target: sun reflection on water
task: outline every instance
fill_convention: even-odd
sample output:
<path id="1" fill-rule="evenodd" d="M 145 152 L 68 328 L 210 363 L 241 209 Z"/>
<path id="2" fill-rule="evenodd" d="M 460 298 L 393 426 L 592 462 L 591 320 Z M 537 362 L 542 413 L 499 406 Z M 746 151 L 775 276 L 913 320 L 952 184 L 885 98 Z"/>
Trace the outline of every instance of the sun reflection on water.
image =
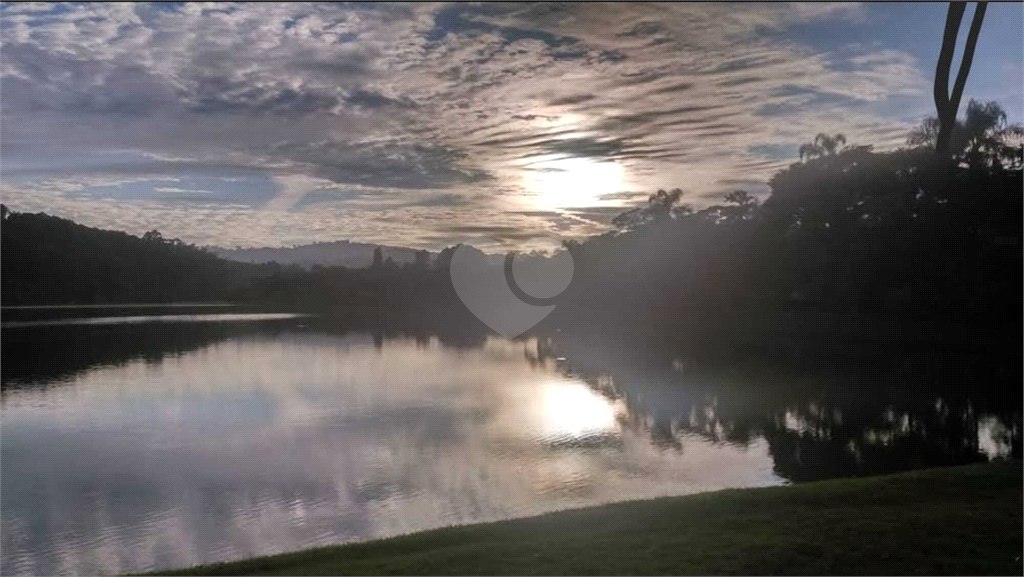
<path id="1" fill-rule="evenodd" d="M 608 431 L 613 431 L 617 428 L 615 403 L 599 395 L 583 382 L 551 382 L 540 388 L 538 401 L 541 426 L 546 435 L 562 437 L 580 437 Z"/>

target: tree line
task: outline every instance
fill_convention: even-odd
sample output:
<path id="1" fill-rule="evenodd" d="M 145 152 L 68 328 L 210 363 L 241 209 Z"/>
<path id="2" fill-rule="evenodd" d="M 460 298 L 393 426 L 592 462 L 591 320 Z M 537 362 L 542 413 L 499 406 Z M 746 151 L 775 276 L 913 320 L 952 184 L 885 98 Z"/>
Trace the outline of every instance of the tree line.
<path id="1" fill-rule="evenodd" d="M 210 301 L 225 300 L 239 284 L 245 281 L 244 267 L 218 258 L 207 251 L 176 239 L 166 239 L 157 231 L 151 231 L 140 237 L 117 231 L 101 230 L 42 213 L 37 214 L 14 212 L 3 206 L 0 229 L 2 258 L 2 301 L 4 306 L 21 305 L 172 302 L 177 301 Z"/>
<path id="2" fill-rule="evenodd" d="M 799 149 L 800 160 L 775 174 L 768 182 L 769 194 L 762 200 L 741 189 L 727 193 L 720 204 L 697 210 L 688 204 L 682 189 L 656 191 L 645 205 L 623 212 L 612 221 L 615 230 L 589 239 L 564 243 L 574 258 L 575 274 L 549 322 L 570 325 L 646 326 L 666 331 L 727 326 L 766 312 L 805 310 L 834 314 L 957 318 L 972 322 L 1013 321 L 1019 324 L 1021 305 L 1022 128 L 1008 123 L 999 104 L 971 101 L 950 133 L 948 154 L 934 153 L 942 122 L 930 118 L 912 132 L 904 148 L 878 153 L 869 145 L 848 144 L 842 134 L 821 134 Z M 151 231 L 142 237 L 91 228 L 49 215 L 8 212 L 5 206 L 2 224 L 3 305 L 124 302 L 231 301 L 365 318 L 419 318 L 440 322 L 474 322 L 453 291 L 447 266 L 456 247 L 448 247 L 432 260 L 425 251 L 401 267 L 377 253 L 370 268 L 316 267 L 308 271 L 271 262 L 260 265 L 225 261 L 205 250 Z"/>
<path id="3" fill-rule="evenodd" d="M 683 317 L 725 318 L 730 311 L 765 309 L 810 309 L 847 314 L 949 316 L 978 320 L 1020 319 L 1021 301 L 1022 128 L 1007 123 L 1005 113 L 998 104 L 971 101 L 951 134 L 951 154 L 935 154 L 940 122 L 930 118 L 910 134 L 906 148 L 877 153 L 868 145 L 846 145 L 844 136 L 823 134 L 800 148 L 801 160 L 780 171 L 769 180 L 770 193 L 763 202 L 742 190 L 726 193 L 722 203 L 698 211 L 685 204 L 682 190 L 657 191 L 646 205 L 621 214 L 612 222 L 618 229 L 587 241 L 567 245 L 574 255 L 576 271 L 566 306 L 580 317 L 618 316 L 617 320 L 678 324 Z"/>

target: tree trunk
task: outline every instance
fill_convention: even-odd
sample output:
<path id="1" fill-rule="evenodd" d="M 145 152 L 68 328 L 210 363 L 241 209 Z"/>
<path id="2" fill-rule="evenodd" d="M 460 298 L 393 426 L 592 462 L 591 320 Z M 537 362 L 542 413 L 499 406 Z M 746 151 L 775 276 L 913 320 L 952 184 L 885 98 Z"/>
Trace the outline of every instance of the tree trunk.
<path id="1" fill-rule="evenodd" d="M 987 2 L 979 2 L 976 8 L 951 96 L 949 92 L 949 77 L 959 29 L 966 6 L 966 2 L 951 2 L 948 9 L 942 45 L 937 65 L 933 95 L 940 125 L 936 141 L 936 153 L 948 155 L 952 133 L 956 123 L 956 116 L 972 62 L 977 40 L 987 6 Z"/>
<path id="2" fill-rule="evenodd" d="M 955 116 L 952 121 L 948 118 L 949 98 L 948 92 L 950 71 L 958 33 L 966 5 L 961 2 L 950 2 L 948 9 L 941 48 L 937 64 L 934 84 L 933 95 L 940 126 L 936 141 L 936 152 L 941 154 L 948 151 L 950 137 Z"/>

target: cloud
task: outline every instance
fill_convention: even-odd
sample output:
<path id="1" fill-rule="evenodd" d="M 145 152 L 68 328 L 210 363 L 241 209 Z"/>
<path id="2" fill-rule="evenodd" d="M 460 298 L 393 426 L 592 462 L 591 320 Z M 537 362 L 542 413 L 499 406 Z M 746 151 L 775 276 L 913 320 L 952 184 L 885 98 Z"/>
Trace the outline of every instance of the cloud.
<path id="1" fill-rule="evenodd" d="M 260 244 L 343 238 L 430 247 L 453 234 L 449 226 L 513 227 L 506 238 L 556 230 L 578 235 L 602 231 L 612 211 L 629 207 L 632 199 L 607 197 L 599 206 L 547 215 L 548 207 L 529 206 L 537 191 L 527 189 L 531 158 L 587 158 L 617 163 L 625 176 L 621 189 L 639 192 L 681 186 L 693 192 L 693 203 L 716 201 L 729 182 L 761 183 L 797 155 L 786 150 L 820 132 L 844 132 L 851 142 L 874 144 L 879 149 L 901 145 L 913 121 L 930 106 L 929 67 L 908 47 L 879 37 L 875 5 L 846 4 L 423 4 L 98 4 L 2 6 L 0 22 L 4 172 L 3 194 L 27 205 L 87 222 L 126 229 L 141 221 L 180 238 L 232 244 L 258 239 Z M 209 195 L 94 184 L 102 180 L 184 178 Z M 802 42 L 795 32 L 839 27 L 857 31 L 859 43 Z M 102 198 L 119 198 L 117 211 Z M 1019 86 L 1005 89 L 1020 99 Z"/>
<path id="2" fill-rule="evenodd" d="M 424 207 L 453 206 L 464 206 L 470 203 L 469 199 L 461 195 L 455 194 L 443 194 L 420 200 L 415 200 L 405 203 L 404 206 L 413 207 L 419 206 Z"/>
<path id="3" fill-rule="evenodd" d="M 580 104 L 594 99 L 596 96 L 592 94 L 576 94 L 563 97 L 556 98 L 550 101 L 550 105 L 555 106 Z"/>
<path id="4" fill-rule="evenodd" d="M 390 98 L 376 92 L 361 90 L 356 90 L 345 99 L 345 103 L 355 106 L 360 106 L 368 108 L 377 108 L 393 106 L 408 108 L 415 107 L 415 103 L 410 101 Z"/>
<path id="5" fill-rule="evenodd" d="M 207 190 L 187 189 L 175 187 L 154 187 L 154 191 L 159 193 L 180 194 L 212 194 L 212 191 Z"/>
<path id="6" fill-rule="evenodd" d="M 308 194 L 317 190 L 326 188 L 332 185 L 331 181 L 324 179 L 316 178 L 303 174 L 294 174 L 290 175 L 283 175 L 275 177 L 276 195 L 262 208 L 267 211 L 278 211 L 290 209 Z"/>

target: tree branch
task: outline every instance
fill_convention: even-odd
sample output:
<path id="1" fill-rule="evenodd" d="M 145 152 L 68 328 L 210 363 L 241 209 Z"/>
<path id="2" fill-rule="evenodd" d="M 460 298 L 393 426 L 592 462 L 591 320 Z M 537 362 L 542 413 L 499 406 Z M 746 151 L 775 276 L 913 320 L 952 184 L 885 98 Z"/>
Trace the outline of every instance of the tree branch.
<path id="1" fill-rule="evenodd" d="M 987 2 L 978 2 L 973 18 L 965 46 L 960 67 L 954 85 L 953 91 L 950 97 L 949 107 L 954 118 L 958 110 L 962 95 L 971 66 L 978 37 L 987 6 Z"/>
<path id="2" fill-rule="evenodd" d="M 953 1 L 949 3 L 942 44 L 936 69 L 935 80 L 933 95 L 938 115 L 940 119 L 944 117 L 949 103 L 949 78 L 952 60 L 956 44 L 956 39 L 965 9 L 965 3 Z"/>

